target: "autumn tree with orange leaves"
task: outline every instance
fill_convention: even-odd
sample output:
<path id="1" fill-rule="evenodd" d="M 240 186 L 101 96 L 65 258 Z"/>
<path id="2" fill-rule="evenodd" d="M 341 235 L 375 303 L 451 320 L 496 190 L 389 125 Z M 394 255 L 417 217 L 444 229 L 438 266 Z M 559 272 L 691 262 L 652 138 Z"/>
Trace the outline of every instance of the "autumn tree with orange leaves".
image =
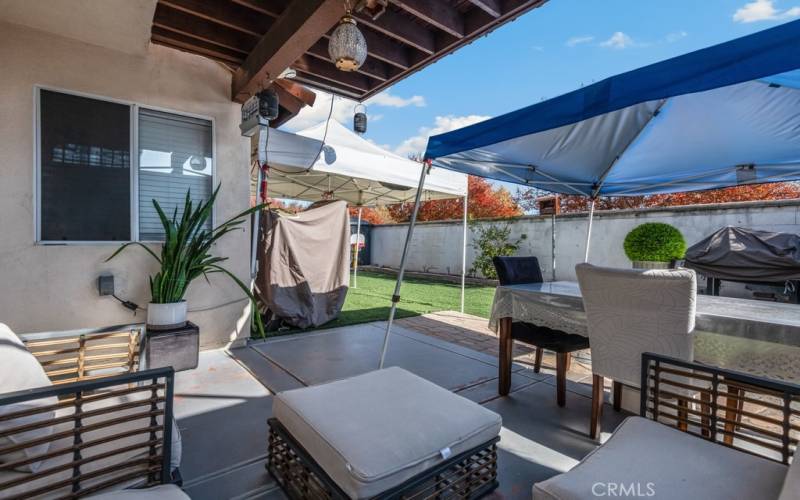
<path id="1" fill-rule="evenodd" d="M 518 216 L 523 213 L 511 193 L 503 187 L 494 187 L 484 178 L 468 176 L 468 218 L 473 219 L 498 218 Z M 459 219 L 463 217 L 463 198 L 458 198 L 426 201 L 421 203 L 418 215 L 418 221 L 446 220 Z M 405 222 L 409 220 L 413 207 L 413 203 L 406 203 L 386 206 L 393 222 Z"/>
<path id="2" fill-rule="evenodd" d="M 641 209 L 645 208 L 728 203 L 750 201 L 760 201 L 790 199 L 800 198 L 800 183 L 792 182 L 737 186 L 711 190 L 640 196 L 610 197 L 599 197 L 596 201 L 595 210 Z M 588 197 L 576 195 L 560 195 L 561 213 L 588 212 L 590 201 Z M 515 201 L 526 211 L 536 210 L 536 200 L 541 196 L 549 193 L 536 189 L 518 190 L 514 197 Z"/>

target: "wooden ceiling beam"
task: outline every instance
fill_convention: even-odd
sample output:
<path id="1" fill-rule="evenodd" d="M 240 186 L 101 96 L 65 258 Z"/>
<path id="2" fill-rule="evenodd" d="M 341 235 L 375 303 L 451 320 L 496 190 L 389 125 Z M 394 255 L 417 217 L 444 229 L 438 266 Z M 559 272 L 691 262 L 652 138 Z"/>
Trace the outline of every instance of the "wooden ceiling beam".
<path id="1" fill-rule="evenodd" d="M 410 49 L 403 45 L 377 33 L 366 27 L 362 27 L 361 31 L 367 44 L 368 54 L 380 60 L 404 70 L 408 69 L 413 63 L 410 52 Z"/>
<path id="2" fill-rule="evenodd" d="M 501 5 L 499 0 L 469 0 L 472 4 L 479 8 L 491 16 L 497 18 L 501 16 L 503 12 Z"/>
<path id="3" fill-rule="evenodd" d="M 345 85 L 361 92 L 367 92 L 371 87 L 370 83 L 367 77 L 358 73 L 352 72 L 344 72 L 336 68 L 332 63 L 323 61 L 303 54 L 291 67 L 295 70 L 335 83 Z"/>
<path id="4" fill-rule="evenodd" d="M 308 86 L 327 92 L 331 92 L 331 83 L 324 79 L 305 73 L 301 71 L 297 71 L 297 75 L 294 79 Z M 346 86 L 340 86 L 335 89 L 337 95 L 339 95 L 358 100 L 364 95 L 364 91 L 353 90 Z"/>
<path id="5" fill-rule="evenodd" d="M 242 51 L 246 54 L 257 44 L 257 38 L 237 30 L 222 26 L 207 20 L 188 15 L 180 11 L 159 3 L 156 8 L 153 25 L 157 27 L 219 46 L 238 51 Z"/>
<path id="6" fill-rule="evenodd" d="M 299 99 L 292 94 L 288 92 L 281 85 L 273 85 L 272 87 L 276 92 L 278 96 L 280 106 L 284 108 L 294 115 L 300 111 L 305 104 Z"/>
<path id="7" fill-rule="evenodd" d="M 353 14 L 359 24 L 366 26 L 377 32 L 422 51 L 431 56 L 436 50 L 434 35 L 430 30 L 414 25 L 401 15 L 387 10 L 378 19 L 372 20 L 368 15 L 360 14 Z"/>
<path id="8" fill-rule="evenodd" d="M 266 33 L 273 22 L 273 18 L 236 4 L 227 4 L 202 0 L 159 0 L 159 3 L 193 16 L 259 37 Z"/>
<path id="9" fill-rule="evenodd" d="M 230 0 L 234 3 L 243 6 L 260 13 L 265 14 L 277 19 L 280 15 L 288 6 L 291 0 Z"/>
<path id="10" fill-rule="evenodd" d="M 457 38 L 463 38 L 465 34 L 463 17 L 459 11 L 451 5 L 441 0 L 392 0 L 393 3 L 414 16 Z"/>
<path id="11" fill-rule="evenodd" d="M 232 63 L 237 66 L 243 62 L 247 54 L 222 47 L 155 26 L 152 29 L 152 40 L 157 43 L 169 46 L 176 49 L 191 52 L 211 58 L 218 61 Z"/>
<path id="12" fill-rule="evenodd" d="M 283 78 L 276 80 L 274 84 L 281 87 L 286 91 L 301 101 L 306 105 L 313 106 L 316 99 L 316 94 L 303 86 L 289 79 Z"/>
<path id="13" fill-rule="evenodd" d="M 304 0 L 291 2 L 277 19 L 267 33 L 263 36 L 242 65 L 235 73 L 232 84 L 232 96 L 235 101 L 242 102 L 262 87 L 271 79 L 277 78 L 283 70 L 289 67 L 337 23 L 345 13 L 344 4 L 341 0 Z"/>

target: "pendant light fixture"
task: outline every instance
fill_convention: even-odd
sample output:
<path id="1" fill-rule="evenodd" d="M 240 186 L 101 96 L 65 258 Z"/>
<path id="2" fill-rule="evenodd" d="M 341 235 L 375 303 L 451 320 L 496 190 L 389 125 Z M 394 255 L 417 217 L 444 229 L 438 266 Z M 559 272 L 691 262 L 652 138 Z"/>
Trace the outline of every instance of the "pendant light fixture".
<path id="1" fill-rule="evenodd" d="M 338 69 L 348 72 L 356 71 L 365 61 L 367 54 L 367 45 L 364 37 L 358 28 L 355 20 L 351 17 L 350 13 L 349 2 L 345 2 L 345 6 L 346 14 L 341 19 L 331 35 L 328 47 L 329 55 Z"/>

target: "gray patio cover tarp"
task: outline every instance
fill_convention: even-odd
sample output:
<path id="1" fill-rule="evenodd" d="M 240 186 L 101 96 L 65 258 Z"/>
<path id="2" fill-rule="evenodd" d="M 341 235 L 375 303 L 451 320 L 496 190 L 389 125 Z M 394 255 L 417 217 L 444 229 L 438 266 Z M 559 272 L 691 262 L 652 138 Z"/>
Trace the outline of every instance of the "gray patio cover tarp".
<path id="1" fill-rule="evenodd" d="M 759 282 L 779 282 L 800 279 L 800 234 L 761 231 L 729 226 L 716 232 L 689 248 L 685 256 L 685 265 L 706 276 L 722 279 Z"/>
<path id="2" fill-rule="evenodd" d="M 262 220 L 262 238 L 259 244 L 259 267 L 256 282 L 257 293 L 262 301 L 271 311 L 291 325 L 302 328 L 319 326 L 337 317 L 344 302 L 349 285 L 350 236 L 349 217 L 346 201 L 336 201 L 296 214 L 287 214 L 272 210 L 266 211 Z"/>

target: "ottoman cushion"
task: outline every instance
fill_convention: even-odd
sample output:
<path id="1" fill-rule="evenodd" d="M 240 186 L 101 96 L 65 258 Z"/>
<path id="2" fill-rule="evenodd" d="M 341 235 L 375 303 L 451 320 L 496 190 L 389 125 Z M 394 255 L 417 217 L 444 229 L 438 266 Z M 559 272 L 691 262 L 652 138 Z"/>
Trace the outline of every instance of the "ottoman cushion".
<path id="1" fill-rule="evenodd" d="M 410 478 L 445 461 L 446 457 L 458 455 L 496 437 L 501 429 L 501 417 L 477 404 L 402 369 L 393 367 L 334 382 L 280 393 L 273 400 L 273 414 L 334 481 L 352 498 L 370 497 L 399 485 Z"/>

